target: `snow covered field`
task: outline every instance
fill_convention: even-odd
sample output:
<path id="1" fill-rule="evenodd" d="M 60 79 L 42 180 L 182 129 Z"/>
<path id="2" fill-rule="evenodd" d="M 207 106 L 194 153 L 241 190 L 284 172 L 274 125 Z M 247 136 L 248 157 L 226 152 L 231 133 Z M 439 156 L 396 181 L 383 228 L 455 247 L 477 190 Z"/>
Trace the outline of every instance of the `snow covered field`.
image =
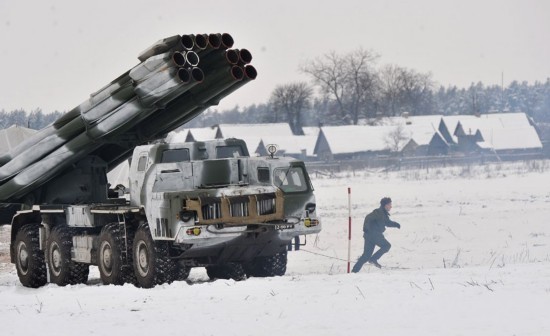
<path id="1" fill-rule="evenodd" d="M 290 252 L 287 276 L 264 279 L 253 278 L 240 282 L 224 280 L 209 281 L 204 269 L 194 269 L 188 282 L 177 282 L 147 290 L 128 285 L 120 287 L 101 285 L 97 269 L 93 268 L 87 285 L 61 287 L 51 285 L 38 289 L 27 289 L 20 285 L 13 265 L 8 262 L 9 226 L 0 226 L 0 335 L 149 335 L 153 334 L 228 335 L 493 335 L 550 335 L 550 161 L 394 172 L 345 172 L 332 176 L 312 176 L 324 230 L 316 237 L 308 237 L 307 245 L 300 251 Z M 402 224 L 401 230 L 390 228 L 385 233 L 393 248 L 379 262 L 387 268 L 377 269 L 367 264 L 359 274 L 346 274 L 348 211 L 347 187 L 352 187 L 352 258 L 356 259 L 362 252 L 362 222 L 365 215 L 376 206 L 381 196 L 392 196 L 393 203 L 392 219 Z"/>

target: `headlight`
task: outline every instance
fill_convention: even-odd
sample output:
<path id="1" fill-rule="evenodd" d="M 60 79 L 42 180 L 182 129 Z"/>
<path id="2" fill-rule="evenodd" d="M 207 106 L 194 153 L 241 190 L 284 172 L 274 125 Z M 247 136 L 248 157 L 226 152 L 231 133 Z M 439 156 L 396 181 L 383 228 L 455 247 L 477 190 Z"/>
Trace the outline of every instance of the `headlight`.
<path id="1" fill-rule="evenodd" d="M 307 203 L 305 207 L 305 210 L 309 212 L 307 213 L 312 213 L 314 212 L 316 208 L 316 204 L 314 203 Z"/>
<path id="2" fill-rule="evenodd" d="M 193 218 L 194 218 L 194 213 L 190 211 L 188 211 L 182 210 L 184 211 L 180 211 L 178 215 L 179 218 L 178 219 L 184 222 L 187 222 Z"/>

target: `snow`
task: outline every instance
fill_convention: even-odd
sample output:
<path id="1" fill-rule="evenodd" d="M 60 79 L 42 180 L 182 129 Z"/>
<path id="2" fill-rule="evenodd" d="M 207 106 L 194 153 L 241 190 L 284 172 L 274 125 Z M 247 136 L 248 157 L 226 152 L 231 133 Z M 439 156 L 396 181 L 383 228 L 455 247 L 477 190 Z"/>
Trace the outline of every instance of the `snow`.
<path id="1" fill-rule="evenodd" d="M 392 132 L 395 132 L 397 126 L 371 126 L 349 125 L 343 126 L 326 126 L 321 128 L 319 137 L 324 136 L 330 148 L 331 154 L 341 154 L 356 153 L 370 151 L 383 151 L 389 148 L 388 141 Z M 320 148 L 316 148 L 317 153 Z"/>
<path id="2" fill-rule="evenodd" d="M 291 129 L 288 123 L 267 123 L 263 124 L 259 123 L 260 124 L 221 124 L 218 126 L 219 132 L 223 138 L 229 138 L 233 137 L 240 138 L 244 136 L 262 137 L 267 134 L 275 134 L 281 136 L 292 136 L 293 134 Z"/>
<path id="3" fill-rule="evenodd" d="M 313 156 L 316 140 L 317 142 L 317 135 L 302 135 L 284 136 L 267 134 L 262 137 L 262 143 L 266 146 L 270 144 L 277 144 L 278 150 L 287 155 L 293 154 L 294 155 L 300 155 L 305 150 L 306 155 Z"/>
<path id="4" fill-rule="evenodd" d="M 93 268 L 87 285 L 60 287 L 51 284 L 39 289 L 27 289 L 19 284 L 15 270 L 6 255 L 9 245 L 9 226 L 0 226 L 0 321 L 2 335 L 84 335 L 95 334 L 146 335 L 150 334 L 239 335 L 360 335 L 549 335 L 550 279 L 550 188 L 550 161 L 425 169 L 393 172 L 369 171 L 342 172 L 331 176 L 312 174 L 323 230 L 317 237 L 309 237 L 302 250 L 289 252 L 287 275 L 274 278 L 253 278 L 240 282 L 229 280 L 209 281 L 203 268 L 193 269 L 188 282 L 177 282 L 142 290 L 131 285 L 119 286 L 101 286 L 97 269 Z M 386 268 L 378 269 L 366 264 L 358 274 L 347 274 L 348 228 L 348 187 L 351 187 L 352 221 L 351 257 L 355 259 L 361 254 L 363 241 L 361 233 L 363 217 L 375 207 L 382 196 L 391 196 L 393 200 L 392 219 L 402 224 L 401 230 L 390 228 L 385 233 L 393 248 L 379 261 Z"/>
<path id="5" fill-rule="evenodd" d="M 13 125 L 5 129 L 0 129 L 0 153 L 6 153 L 37 132 L 36 130 L 27 128 L 17 125 Z"/>
<path id="6" fill-rule="evenodd" d="M 542 143 L 534 127 L 532 126 L 528 126 L 520 128 L 497 129 L 497 128 L 481 132 L 485 141 L 477 143 L 481 148 L 488 148 L 496 150 L 525 149 L 542 149 Z"/>

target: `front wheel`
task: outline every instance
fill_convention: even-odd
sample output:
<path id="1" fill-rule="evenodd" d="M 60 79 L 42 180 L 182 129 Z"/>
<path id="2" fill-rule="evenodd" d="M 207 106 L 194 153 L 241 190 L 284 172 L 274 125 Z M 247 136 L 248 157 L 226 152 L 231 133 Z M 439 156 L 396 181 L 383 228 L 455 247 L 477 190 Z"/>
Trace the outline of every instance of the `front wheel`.
<path id="1" fill-rule="evenodd" d="M 182 281 L 186 280 L 189 276 L 191 269 L 191 268 L 186 266 L 179 263 L 176 263 L 173 276 L 173 280 L 176 281 Z"/>
<path id="2" fill-rule="evenodd" d="M 246 274 L 242 264 L 240 263 L 228 262 L 230 263 L 224 263 L 219 265 L 207 266 L 206 268 L 207 274 L 211 280 L 218 279 L 232 279 L 236 281 L 246 280 Z"/>
<path id="3" fill-rule="evenodd" d="M 258 277 L 265 277 L 282 276 L 286 273 L 287 259 L 287 251 L 284 251 L 271 256 L 259 257 L 256 258 L 251 262 L 246 265 L 246 271 L 249 276 Z"/>
<path id="4" fill-rule="evenodd" d="M 17 234 L 14 242 L 15 250 L 15 263 L 19 280 L 25 287 L 36 288 L 43 286 L 47 283 L 47 273 L 45 261 L 44 252 L 39 249 L 39 229 L 37 224 L 28 224 L 21 227 Z"/>

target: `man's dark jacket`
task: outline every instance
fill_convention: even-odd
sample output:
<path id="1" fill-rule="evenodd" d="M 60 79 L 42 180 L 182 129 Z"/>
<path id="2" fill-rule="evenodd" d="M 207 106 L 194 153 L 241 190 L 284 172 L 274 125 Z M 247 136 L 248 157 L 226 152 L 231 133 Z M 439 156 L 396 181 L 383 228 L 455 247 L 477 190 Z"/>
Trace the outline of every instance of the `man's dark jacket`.
<path id="1" fill-rule="evenodd" d="M 389 213 L 382 207 L 381 207 L 374 210 L 369 214 L 365 217 L 363 229 L 365 233 L 373 232 L 371 233 L 383 233 L 386 227 L 395 227 L 399 228 L 400 224 L 389 219 Z"/>

